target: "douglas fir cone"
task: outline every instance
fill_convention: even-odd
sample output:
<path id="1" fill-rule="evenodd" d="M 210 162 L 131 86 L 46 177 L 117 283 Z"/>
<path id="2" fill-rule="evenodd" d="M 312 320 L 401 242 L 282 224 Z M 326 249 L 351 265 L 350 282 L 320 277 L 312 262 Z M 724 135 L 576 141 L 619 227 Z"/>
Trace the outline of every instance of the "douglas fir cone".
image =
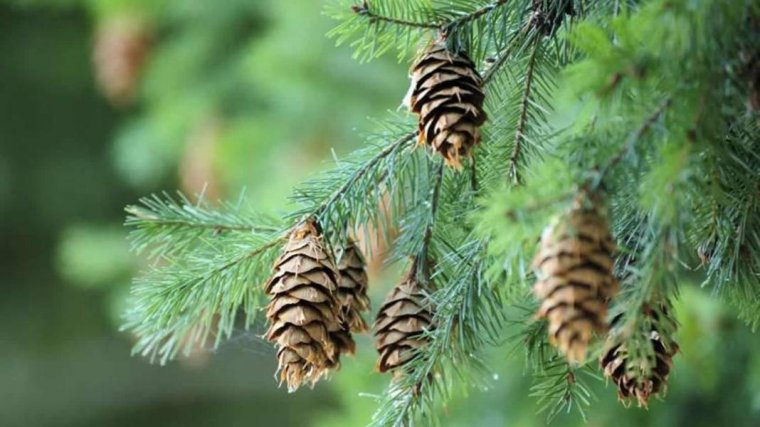
<path id="1" fill-rule="evenodd" d="M 411 86 L 407 95 L 406 102 L 410 110 L 419 116 L 419 142 L 432 146 L 445 160 L 448 165 L 461 168 L 461 157 L 470 157 L 473 146 L 480 141 L 480 126 L 488 119 L 483 109 L 484 95 L 482 88 L 482 80 L 473 63 L 464 53 L 455 53 L 448 50 L 444 41 L 437 41 L 429 48 L 412 68 Z"/>
<path id="2" fill-rule="evenodd" d="M 549 339 L 569 361 L 581 363 L 585 360 L 587 347 L 594 332 L 603 332 L 607 331 L 606 318 L 608 301 L 618 289 L 618 283 L 613 274 L 613 252 L 615 248 L 606 219 L 599 213 L 597 206 L 587 207 L 577 206 L 546 229 L 542 236 L 539 250 L 533 263 L 538 279 L 534 287 L 534 292 L 541 302 L 538 317 L 549 319 Z"/>
<path id="3" fill-rule="evenodd" d="M 379 310 L 374 326 L 374 331 L 376 339 L 376 347 L 380 355 L 377 365 L 379 371 L 384 372 L 398 368 L 404 365 L 416 356 L 416 352 L 427 345 L 427 341 L 423 335 L 425 331 L 432 328 L 433 314 L 426 298 L 420 290 L 419 285 L 414 276 L 417 269 L 413 266 L 405 279 L 394 287 L 383 303 Z"/>
<path id="4" fill-rule="evenodd" d="M 340 304 L 337 298 L 339 275 L 334 262 L 322 246 L 322 240 L 315 221 L 310 220 L 294 228 L 282 254 L 275 264 L 275 272 L 265 289 L 271 300 L 267 308 L 269 327 L 265 338 L 277 344 L 277 355 L 281 380 L 287 383 L 289 391 L 296 391 L 305 381 L 314 384 L 329 371 L 338 367 L 341 353 L 354 353 L 354 343 L 341 316 Z"/>

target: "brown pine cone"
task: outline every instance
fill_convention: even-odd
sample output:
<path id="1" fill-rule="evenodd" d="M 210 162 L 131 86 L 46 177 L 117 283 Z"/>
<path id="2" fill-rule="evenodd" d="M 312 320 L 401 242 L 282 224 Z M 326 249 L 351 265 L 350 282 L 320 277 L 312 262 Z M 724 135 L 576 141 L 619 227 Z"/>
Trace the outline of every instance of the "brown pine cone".
<path id="1" fill-rule="evenodd" d="M 271 300 L 267 308 L 267 317 L 270 325 L 265 338 L 277 344 L 278 369 L 280 380 L 287 383 L 289 391 L 294 391 L 307 381 L 313 386 L 322 376 L 339 366 L 340 353 L 353 353 L 355 345 L 341 318 L 340 307 L 337 297 L 339 274 L 332 259 L 323 247 L 317 223 L 310 219 L 293 230 L 282 254 L 275 264 L 275 273 L 266 285 L 265 289 Z"/>
<path id="2" fill-rule="evenodd" d="M 637 362 L 631 362 L 625 343 L 619 341 L 619 337 L 610 337 L 600 360 L 600 365 L 606 378 L 610 379 L 618 387 L 618 398 L 625 406 L 629 406 L 632 400 L 636 399 L 639 407 L 646 407 L 650 397 L 664 392 L 667 386 L 667 380 L 672 367 L 674 355 L 678 352 L 678 345 L 670 339 L 667 346 L 655 327 L 650 332 L 650 342 L 655 357 L 653 361 L 644 360 Z M 612 323 L 618 323 L 622 316 L 617 316 Z M 657 313 L 649 312 L 653 317 L 657 320 Z M 663 309 L 661 313 L 667 317 L 667 311 Z M 649 375 L 646 375 L 645 367 L 649 367 Z"/>
<path id="3" fill-rule="evenodd" d="M 151 44 L 150 32 L 145 23 L 137 19 L 129 17 L 119 17 L 106 20 L 100 26 L 95 36 L 95 42 L 92 54 L 96 80 L 101 90 L 111 103 L 118 107 L 128 106 L 134 98 L 140 74 L 149 55 Z"/>
<path id="4" fill-rule="evenodd" d="M 359 249 L 353 241 L 349 240 L 338 257 L 339 261 L 338 266 L 340 277 L 337 296 L 340 304 L 342 317 L 347 324 L 350 331 L 354 333 L 367 332 L 368 326 L 361 313 L 370 310 L 370 301 L 367 295 L 368 279 L 365 269 L 366 262 Z"/>
<path id="5" fill-rule="evenodd" d="M 419 144 L 427 143 L 442 155 L 448 165 L 461 169 L 461 157 L 470 157 L 473 146 L 480 141 L 480 127 L 488 117 L 483 109 L 484 95 L 482 88 L 482 80 L 473 63 L 464 53 L 456 53 L 448 50 L 444 41 L 436 41 L 423 55 L 412 68 L 411 77 L 412 82 L 406 101 L 410 110 L 419 115 Z"/>
<path id="6" fill-rule="evenodd" d="M 423 335 L 424 331 L 432 328 L 433 316 L 432 308 L 421 291 L 417 282 L 414 277 L 415 268 L 412 268 L 406 279 L 394 287 L 381 306 L 373 327 L 376 340 L 376 348 L 380 355 L 377 365 L 378 371 L 384 372 L 402 367 L 417 355 L 417 351 L 427 345 L 427 341 Z"/>
<path id="7" fill-rule="evenodd" d="M 587 347 L 594 332 L 603 332 L 607 330 L 606 320 L 607 302 L 618 291 L 618 283 L 613 274 L 613 253 L 615 248 L 607 222 L 595 207 L 591 208 L 575 207 L 566 215 L 547 228 L 543 233 L 539 250 L 534 259 L 533 264 L 538 279 L 534 286 L 534 293 L 541 302 L 537 317 L 549 319 L 549 342 L 560 349 L 569 361 L 581 363 L 585 360 Z"/>

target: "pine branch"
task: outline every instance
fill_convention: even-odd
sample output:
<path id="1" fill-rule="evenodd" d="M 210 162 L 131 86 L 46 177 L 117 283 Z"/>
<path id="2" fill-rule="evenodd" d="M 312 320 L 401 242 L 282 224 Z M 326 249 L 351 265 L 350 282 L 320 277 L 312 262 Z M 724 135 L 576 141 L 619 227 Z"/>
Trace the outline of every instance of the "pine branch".
<path id="1" fill-rule="evenodd" d="M 521 37 L 527 34 L 532 26 L 526 24 L 522 29 L 512 36 L 510 41 L 504 49 L 499 54 L 484 74 L 483 72 L 482 81 L 484 86 L 488 84 L 493 79 L 496 74 L 507 61 L 510 58 L 518 44 L 522 39 Z"/>
<path id="2" fill-rule="evenodd" d="M 593 373 L 582 368 L 574 369 L 562 356 L 556 356 L 546 364 L 545 372 L 537 376 L 535 384 L 531 387 L 530 396 L 537 398 L 540 413 L 547 412 L 547 424 L 563 412 L 570 413 L 574 407 L 586 422 L 586 409 L 590 406 L 593 395 L 580 374 L 597 378 Z"/>
<path id="3" fill-rule="evenodd" d="M 122 329 L 135 333 L 138 339 L 132 351 L 164 364 L 182 352 L 186 355 L 199 348 L 219 346 L 222 338 L 228 338 L 234 329 L 239 306 L 244 307 L 246 329 L 252 324 L 259 305 L 260 291 L 250 283 L 270 271 L 276 248 L 284 241 L 284 237 L 277 237 L 265 242 L 246 236 L 239 239 L 226 239 L 223 244 L 202 248 L 177 259 L 167 259 L 168 264 L 145 273 L 134 285 L 132 307 L 127 314 L 127 322 Z"/>
<path id="4" fill-rule="evenodd" d="M 437 308 L 434 319 L 435 329 L 427 333 L 423 339 L 428 339 L 428 345 L 407 366 L 403 376 L 391 384 L 372 420 L 372 426 L 391 426 L 414 425 L 417 420 L 430 425 L 436 419 L 435 402 L 449 398 L 454 376 L 467 387 L 479 384 L 486 376 L 485 366 L 476 354 L 485 346 L 492 343 L 488 340 L 497 338 L 503 319 L 501 313 L 501 300 L 496 289 L 491 288 L 484 280 L 482 269 L 484 242 L 477 239 L 465 239 L 465 243 L 448 256 L 438 258 L 436 277 L 448 279 L 438 284 L 437 290 L 430 295 L 431 302 Z"/>
<path id="5" fill-rule="evenodd" d="M 204 240 L 219 240 L 227 233 L 269 234 L 279 231 L 279 227 L 275 226 L 273 220 L 262 216 L 242 212 L 241 207 L 224 203 L 217 207 L 210 207 L 202 197 L 194 204 L 180 193 L 178 201 L 164 193 L 163 198 L 156 195 L 140 199 L 140 205 L 130 205 L 125 208 L 128 215 L 124 225 L 132 229 L 129 239 L 135 252 L 140 253 L 150 249 L 149 257 L 154 259 L 169 256 L 175 256 L 185 251 L 193 250 L 195 244 Z"/>
<path id="6" fill-rule="evenodd" d="M 321 217 L 330 206 L 334 204 L 339 203 L 349 190 L 381 161 L 397 150 L 414 140 L 417 134 L 416 131 L 405 134 L 389 145 L 368 161 L 354 171 L 344 185 L 339 188 L 318 206 L 313 211 L 311 214 L 316 217 Z"/>
<path id="7" fill-rule="evenodd" d="M 510 0 L 497 0 L 492 3 L 477 9 L 458 18 L 451 21 L 443 26 L 443 31 L 447 31 L 459 26 L 465 25 L 480 18 L 484 15 L 490 13 L 507 4 Z"/>
<path id="8" fill-rule="evenodd" d="M 671 97 L 669 96 L 662 101 L 651 115 L 647 117 L 641 125 L 633 132 L 630 135 L 626 141 L 601 170 L 596 178 L 594 187 L 598 186 L 611 169 L 615 168 L 625 155 L 630 152 L 637 142 L 644 136 L 671 104 Z"/>
<path id="9" fill-rule="evenodd" d="M 510 0 L 499 0 L 468 13 L 457 18 L 444 23 L 419 22 L 381 15 L 373 10 L 369 1 L 364 0 L 361 5 L 352 5 L 353 12 L 372 21 L 380 21 L 401 26 L 425 29 L 435 29 L 445 31 L 458 26 L 464 25 L 485 15 L 506 4 Z"/>
<path id="10" fill-rule="evenodd" d="M 418 280 L 422 278 L 422 283 L 424 283 L 429 290 L 430 279 L 429 260 L 429 248 L 433 234 L 433 229 L 438 208 L 441 187 L 445 165 L 441 158 L 436 169 L 434 180 L 433 188 L 429 203 L 430 209 L 429 214 L 429 218 L 422 232 L 423 238 L 420 250 L 415 259 L 415 264 L 418 268 Z"/>
<path id="11" fill-rule="evenodd" d="M 514 184 L 520 185 L 521 181 L 518 169 L 518 162 L 520 157 L 522 144 L 524 137 L 523 133 L 527 122 L 527 113 L 531 91 L 531 86 L 532 82 L 536 56 L 541 39 L 537 37 L 533 43 L 533 47 L 529 58 L 525 76 L 525 86 L 520 106 L 520 114 L 515 133 L 515 140 L 512 153 L 509 162 L 509 174 Z"/>
<path id="12" fill-rule="evenodd" d="M 361 5 L 353 5 L 352 8 L 353 12 L 360 16 L 367 18 L 371 24 L 375 21 L 379 21 L 401 26 L 424 29 L 440 29 L 441 25 L 436 23 L 418 22 L 381 15 L 372 9 L 368 0 L 364 0 Z"/>
<path id="13" fill-rule="evenodd" d="M 482 46 L 493 45 L 497 47 L 501 46 L 511 28 L 521 26 L 524 21 L 520 16 L 524 11 L 520 8 L 508 9 L 502 14 L 495 13 L 509 2 L 505 0 L 498 0 L 481 6 L 460 0 L 439 6 L 424 0 L 388 0 L 381 2 L 372 2 L 366 1 L 348 6 L 339 2 L 331 9 L 330 16 L 341 22 L 328 34 L 341 44 L 350 40 L 356 55 L 366 60 L 377 57 L 392 49 L 399 50 L 399 60 L 406 58 L 407 54 L 416 50 L 422 37 L 429 37 L 431 31 L 441 32 L 454 41 L 454 46 L 461 46 L 455 41 L 464 41 L 460 36 L 465 33 L 470 34 L 469 27 L 482 26 L 486 21 L 492 24 L 484 26 L 490 30 L 482 43 L 469 35 L 465 37 L 474 43 Z M 469 49 L 470 42 L 466 42 L 465 46 L 476 62 L 480 62 L 481 49 Z M 506 25 L 496 24 L 497 20 L 502 22 Z"/>

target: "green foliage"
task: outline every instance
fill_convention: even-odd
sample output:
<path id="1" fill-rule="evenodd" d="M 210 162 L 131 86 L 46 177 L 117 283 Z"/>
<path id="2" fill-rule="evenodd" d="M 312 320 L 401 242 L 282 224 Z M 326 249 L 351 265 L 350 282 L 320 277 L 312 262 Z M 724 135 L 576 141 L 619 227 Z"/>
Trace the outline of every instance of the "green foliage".
<path id="1" fill-rule="evenodd" d="M 418 178 L 420 170 L 427 166 L 427 161 L 421 153 L 412 154 L 416 135 L 406 130 L 401 124 L 390 123 L 385 126 L 385 132 L 367 136 L 367 147 L 356 152 L 344 160 L 335 159 L 338 167 L 317 176 L 296 188 L 293 199 L 300 208 L 287 217 L 293 220 L 302 219 L 309 216 L 316 216 L 322 226 L 332 234 L 338 242 L 346 241 L 348 230 L 370 227 L 387 235 L 385 228 L 389 219 L 402 215 L 407 204 L 405 199 L 414 195 L 417 189 L 413 181 Z M 382 146 L 382 142 L 393 141 Z"/>
<path id="2" fill-rule="evenodd" d="M 195 204 L 180 193 L 178 202 L 164 193 L 163 197 L 156 195 L 140 199 L 140 205 L 128 206 L 126 210 L 128 214 L 125 225 L 133 229 L 129 237 L 134 251 L 138 253 L 149 250 L 149 258 L 160 258 L 182 255 L 194 249 L 195 242 L 211 240 L 223 235 L 233 234 L 246 235 L 251 234 L 274 233 L 278 231 L 278 226 L 274 220 L 261 215 L 256 215 L 244 210 L 241 204 L 243 200 L 242 196 L 236 205 L 225 203 L 212 207 L 201 195 Z"/>
<path id="3" fill-rule="evenodd" d="M 239 207 L 227 206 L 212 211 L 202 199 L 194 205 L 183 197 L 177 202 L 167 197 L 155 197 L 142 199 L 142 205 L 128 207 L 127 225 L 134 228 L 130 236 L 134 250 L 145 253 L 156 263 L 135 283 L 132 291 L 133 299 L 124 328 L 134 332 L 139 337 L 133 351 L 165 363 L 183 351 L 187 353 L 212 341 L 217 347 L 223 338 L 229 338 L 236 324 L 238 311 L 242 306 L 245 317 L 244 324 L 246 328 L 253 323 L 260 305 L 260 290 L 250 281 L 267 276 L 277 253 L 274 249 L 283 241 L 282 233 L 272 226 L 251 224 L 250 218 L 244 219 L 239 212 Z"/>
<path id="4" fill-rule="evenodd" d="M 536 374 L 536 383 L 531 387 L 530 395 L 536 398 L 540 413 L 545 411 L 548 423 L 563 412 L 568 413 L 575 409 L 586 422 L 586 411 L 594 396 L 585 383 L 587 379 L 599 380 L 599 376 L 589 369 L 574 370 L 561 356 L 555 356 L 553 360 L 548 361 L 543 372 Z"/>

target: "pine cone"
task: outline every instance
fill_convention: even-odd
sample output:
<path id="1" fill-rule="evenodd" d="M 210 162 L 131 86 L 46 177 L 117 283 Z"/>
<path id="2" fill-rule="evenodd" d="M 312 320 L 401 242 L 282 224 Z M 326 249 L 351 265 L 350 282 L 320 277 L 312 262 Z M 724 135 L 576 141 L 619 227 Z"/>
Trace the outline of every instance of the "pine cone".
<path id="1" fill-rule="evenodd" d="M 472 147 L 480 141 L 480 127 L 488 117 L 483 109 L 484 95 L 482 88 L 482 80 L 473 63 L 464 53 L 455 53 L 448 50 L 444 41 L 438 41 L 429 48 L 412 68 L 411 86 L 407 95 L 406 102 L 411 111 L 419 115 L 419 144 L 427 143 L 443 156 L 448 165 L 461 168 L 461 157 L 470 157 Z"/>
<path id="2" fill-rule="evenodd" d="M 105 21 L 97 31 L 93 52 L 93 61 L 97 83 L 103 93 L 113 105 L 120 107 L 128 106 L 133 99 L 140 74 L 147 59 L 150 49 L 150 33 L 148 27 L 142 22 L 136 19 L 128 17 L 117 17 Z"/>
<path id="3" fill-rule="evenodd" d="M 534 293 L 541 302 L 537 317 L 549 319 L 549 342 L 558 347 L 569 361 L 582 363 L 585 359 L 587 347 L 593 332 L 604 332 L 607 328 L 606 322 L 607 302 L 617 292 L 618 283 L 613 274 L 613 252 L 615 247 L 606 221 L 595 208 L 575 207 L 564 217 L 544 231 L 539 250 L 533 262 L 538 279 L 534 287 Z"/>
<path id="4" fill-rule="evenodd" d="M 744 50 L 740 52 L 740 58 L 742 62 L 742 74 L 747 82 L 748 95 L 746 104 L 749 110 L 755 112 L 760 112 L 760 53 L 754 52 L 750 53 L 750 50 Z"/>
<path id="5" fill-rule="evenodd" d="M 600 360 L 600 365 L 606 378 L 611 379 L 618 389 L 618 398 L 625 406 L 629 406 L 632 400 L 636 398 L 639 407 L 646 407 L 651 396 L 665 391 L 669 374 L 672 367 L 673 359 L 678 350 L 678 345 L 671 340 L 668 345 L 664 344 L 662 335 L 654 327 L 650 332 L 650 341 L 655 357 L 648 377 L 642 365 L 653 362 L 643 361 L 639 363 L 630 363 L 629 356 L 625 343 L 620 343 L 616 337 L 610 337 Z M 613 325 L 621 321 L 622 315 L 618 315 L 613 321 Z M 652 325 L 656 325 L 657 313 L 649 311 L 655 320 Z M 667 316 L 667 311 L 662 309 L 663 316 Z"/>
<path id="6" fill-rule="evenodd" d="M 341 309 L 342 317 L 346 323 L 350 331 L 354 333 L 359 333 L 366 332 L 368 328 L 366 321 L 362 318 L 361 313 L 369 310 L 370 305 L 370 301 L 367 295 L 368 280 L 365 268 L 366 263 L 360 251 L 354 242 L 349 240 L 348 244 L 343 249 L 339 258 L 338 268 L 340 275 L 339 285 L 337 294 Z"/>
<path id="7" fill-rule="evenodd" d="M 314 384 L 329 371 L 338 368 L 340 353 L 354 353 L 354 343 L 341 318 L 339 302 L 337 298 L 339 275 L 332 259 L 324 249 L 316 222 L 310 220 L 294 229 L 282 254 L 275 264 L 275 272 L 265 289 L 271 300 L 267 308 L 267 317 L 270 325 L 265 337 L 277 345 L 280 379 L 287 383 L 289 391 L 294 391 L 306 382 Z"/>
<path id="8" fill-rule="evenodd" d="M 433 314 L 414 277 L 415 268 L 412 268 L 407 278 L 394 288 L 381 306 L 373 327 L 376 340 L 376 347 L 380 355 L 377 365 L 377 369 L 382 372 L 396 369 L 404 365 L 415 357 L 418 350 L 427 345 L 427 341 L 422 335 L 426 329 L 432 328 Z"/>
<path id="9" fill-rule="evenodd" d="M 533 27 L 539 30 L 543 34 L 547 36 L 552 36 L 561 25 L 567 15 L 573 16 L 575 13 L 574 4 L 574 0 L 533 0 L 531 7 L 531 23 Z"/>

